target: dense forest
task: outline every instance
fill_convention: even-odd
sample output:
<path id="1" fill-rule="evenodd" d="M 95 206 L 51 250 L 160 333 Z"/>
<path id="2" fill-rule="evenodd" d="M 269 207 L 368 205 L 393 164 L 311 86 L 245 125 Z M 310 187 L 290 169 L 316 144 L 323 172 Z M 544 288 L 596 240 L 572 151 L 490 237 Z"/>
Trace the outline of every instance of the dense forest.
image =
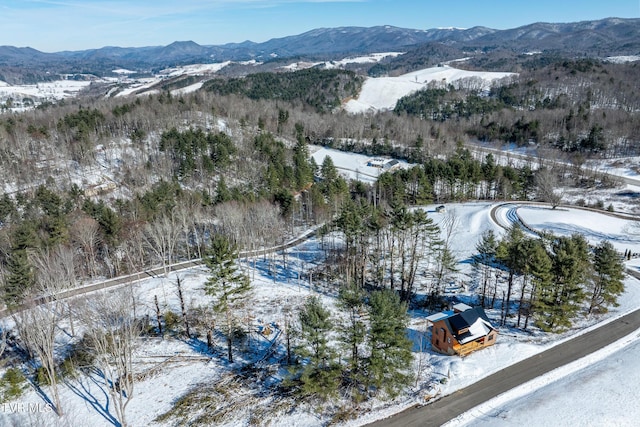
<path id="1" fill-rule="evenodd" d="M 544 58 L 539 58 L 536 63 L 528 64 L 514 81 L 492 88 L 485 94 L 479 81 L 469 80 L 447 85 L 434 84 L 432 88 L 417 92 L 400 100 L 395 109 L 395 113 L 413 115 L 440 122 L 454 121 L 461 124 L 470 138 L 497 143 L 533 144 L 540 148 L 549 147 L 563 152 L 581 155 L 622 156 L 637 155 L 636 146 L 633 142 L 639 125 L 636 113 L 640 107 L 640 93 L 633 82 L 638 70 L 638 64 L 610 64 L 589 59 L 567 60 L 556 59 L 547 64 Z"/>
<path id="2" fill-rule="evenodd" d="M 174 96 L 167 92 L 131 99 L 81 98 L 0 117 L 0 273 L 3 303 L 10 309 L 63 288 L 161 266 L 166 270 L 177 261 L 202 259 L 211 275 L 204 292 L 214 300 L 209 312 L 158 314 L 156 319 L 140 319 L 99 299 L 78 312 L 61 304 L 52 312 L 31 308 L 15 319 L 22 329 L 11 355 L 38 362 L 28 374 L 55 388 L 59 377 L 87 364 L 104 367 L 123 354 L 111 378 L 125 391 L 136 382 L 129 376 L 130 348 L 113 348 L 113 342 L 132 344 L 139 335 L 158 336 L 169 330 L 213 345 L 212 333 L 224 337 L 224 357 L 231 363 L 247 331 L 235 312 L 251 289 L 249 277 L 235 265 L 242 252 L 281 245 L 303 230 L 318 227 L 318 236 L 326 238 L 325 263 L 309 274 L 324 284 L 326 292 L 337 297 L 337 319 L 316 297 L 295 308 L 291 325 L 283 325 L 285 343 L 278 363 L 289 368 L 288 378 L 276 387 L 278 392 L 324 402 L 340 394 L 356 404 L 374 397 L 392 398 L 411 382 L 411 344 L 404 335 L 408 308 L 445 308 L 444 285 L 456 272 L 457 262 L 439 228 L 423 210 L 413 208 L 424 204 L 474 200 L 539 200 L 557 206 L 561 201 L 552 190 L 558 183 L 606 187 L 616 185 L 611 179 L 579 168 L 585 158 L 637 155 L 639 93 L 630 76 L 637 75 L 636 65 L 609 64 L 588 60 L 564 60 L 532 66 L 517 77 L 485 93 L 474 81 L 432 87 L 401 100 L 393 112 L 354 116 L 338 110 L 342 100 L 357 94 L 363 79 L 352 72 L 313 70 L 212 80 L 194 94 Z M 605 312 L 623 291 L 621 257 L 606 242 L 591 248 L 582 237 L 527 236 L 516 226 L 501 239 L 488 233 L 478 245 L 479 304 L 500 310 L 502 323 L 517 328 L 563 331 L 580 315 Z M 412 167 L 382 174 L 374 184 L 346 180 L 328 157 L 319 165 L 310 158 L 310 144 L 405 159 Z M 506 165 L 474 148 L 477 141 L 540 147 L 554 159 L 567 159 L 561 166 Z M 54 332 L 32 339 L 39 325 L 57 323 L 63 317 L 85 324 L 88 332 L 56 358 Z M 120 323 L 109 329 L 86 313 L 102 309 Z M 114 393 L 122 426 L 129 393 Z M 499 272 L 507 275 L 508 291 L 500 296 L 494 285 Z M 187 393 L 182 404 L 198 406 L 197 398 Z M 326 337 L 337 337 L 343 358 Z M 55 395 L 52 400 L 59 415 L 63 405 Z M 342 407 L 334 416 L 349 418 L 349 411 Z M 49 348 L 38 347 L 38 340 L 49 342 Z M 14 370 L 3 384 L 12 385 Z"/>
<path id="3" fill-rule="evenodd" d="M 267 73 L 251 74 L 244 78 L 214 79 L 207 82 L 204 86 L 204 90 L 208 90 L 220 95 L 236 94 L 243 95 L 255 100 L 266 99 L 287 101 L 291 102 L 295 100 L 301 101 L 305 104 L 315 108 L 319 112 L 331 111 L 340 106 L 343 100 L 350 97 L 356 96 L 362 83 L 362 78 L 357 76 L 352 72 L 340 70 L 322 70 L 312 68 L 291 73 Z"/>

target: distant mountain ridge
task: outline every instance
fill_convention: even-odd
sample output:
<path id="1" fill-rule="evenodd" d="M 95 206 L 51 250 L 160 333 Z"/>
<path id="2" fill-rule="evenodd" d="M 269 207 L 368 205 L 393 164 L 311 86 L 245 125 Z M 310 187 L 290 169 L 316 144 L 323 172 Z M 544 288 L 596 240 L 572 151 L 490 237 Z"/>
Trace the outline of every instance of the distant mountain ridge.
<path id="1" fill-rule="evenodd" d="M 507 30 L 498 30 L 479 26 L 467 29 L 433 29 L 423 30 L 400 28 L 392 26 L 320 28 L 297 35 L 271 39 L 261 44 L 249 41 L 204 47 L 192 41 L 177 41 L 166 46 L 136 47 L 103 47 L 98 49 L 44 53 L 28 47 L 0 46 L 0 67 L 48 67 L 56 72 L 79 70 L 96 73 L 108 73 L 110 67 L 122 67 L 140 70 L 147 70 L 192 63 L 253 60 L 268 61 L 275 58 L 308 57 L 331 59 L 339 55 L 353 55 L 376 52 L 395 51 L 407 51 L 429 43 L 436 43 L 460 52 L 501 48 L 522 52 L 534 50 L 541 51 L 560 51 L 573 54 L 597 56 L 630 55 L 640 54 L 640 19 L 607 18 L 600 20 L 571 23 L 535 23 Z"/>

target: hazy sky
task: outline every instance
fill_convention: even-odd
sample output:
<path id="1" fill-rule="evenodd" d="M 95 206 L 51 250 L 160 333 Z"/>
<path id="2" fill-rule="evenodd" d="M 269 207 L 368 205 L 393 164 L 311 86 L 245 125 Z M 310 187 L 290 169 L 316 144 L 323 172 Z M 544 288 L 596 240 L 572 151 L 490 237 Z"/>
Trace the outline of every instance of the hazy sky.
<path id="1" fill-rule="evenodd" d="M 165 45 L 175 41 L 192 40 L 203 45 L 248 41 L 260 42 L 279 37 L 298 34 L 319 27 L 392 25 L 405 28 L 426 29 L 440 27 L 454 27 L 467 28 L 479 25 L 499 29 L 511 28 L 535 22 L 569 22 L 609 17 L 640 18 L 640 0 L 369 0 L 0 0 L 0 45 L 27 46 L 46 52 L 95 48 L 106 46 L 148 46 Z"/>

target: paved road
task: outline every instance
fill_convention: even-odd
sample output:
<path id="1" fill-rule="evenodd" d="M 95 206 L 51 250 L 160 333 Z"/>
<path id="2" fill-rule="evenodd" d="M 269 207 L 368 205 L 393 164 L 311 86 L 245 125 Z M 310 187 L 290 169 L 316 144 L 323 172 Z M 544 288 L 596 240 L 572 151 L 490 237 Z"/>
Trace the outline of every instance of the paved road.
<path id="1" fill-rule="evenodd" d="M 506 151 L 495 148 L 488 147 L 480 142 L 469 141 L 467 144 L 471 149 L 476 151 L 494 154 L 494 157 L 500 157 L 515 158 L 536 163 L 542 162 L 544 165 L 555 164 L 561 166 L 573 166 L 570 162 L 566 161 L 543 158 L 530 154 L 526 154 L 510 151 Z M 614 174 L 609 172 L 610 168 L 605 167 L 595 172 L 615 178 L 626 184 L 633 185 L 640 185 L 640 178 L 633 176 L 627 176 Z M 583 170 L 587 170 L 588 168 L 584 166 L 580 166 Z"/>
<path id="2" fill-rule="evenodd" d="M 100 290 L 116 287 L 121 285 L 134 283 L 147 278 L 161 276 L 165 274 L 165 268 L 157 267 L 130 275 L 126 276 L 117 277 L 93 284 L 65 290 L 55 295 L 55 299 L 60 300 L 70 298 Z M 270 253 L 276 252 L 293 247 L 314 236 L 321 225 L 308 231 L 287 243 L 270 248 L 245 251 L 239 253 L 239 258 L 261 256 Z M 10 310 L 6 308 L 0 309 L 0 319 L 8 316 L 12 313 L 20 311 L 33 306 L 42 304 L 52 300 L 52 297 L 40 297 L 26 302 L 17 307 L 14 307 Z M 167 272 L 179 271 L 195 267 L 204 264 L 200 258 L 192 260 L 173 264 L 166 267 Z"/>
<path id="3" fill-rule="evenodd" d="M 467 411 L 517 386 L 596 351 L 640 329 L 640 310 L 637 310 L 613 322 L 609 323 L 548 350 L 531 357 L 504 369 L 452 394 L 444 397 L 426 406 L 415 406 L 389 418 L 370 424 L 375 427 L 440 426 Z M 518 203 L 505 203 L 494 207 L 491 211 L 491 218 L 497 224 L 504 227 L 497 218 L 495 212 L 506 205 L 518 206 Z M 627 268 L 627 272 L 640 280 L 640 273 Z M 637 219 L 626 216 L 627 219 Z"/>
<path id="4" fill-rule="evenodd" d="M 634 332 L 640 333 L 640 310 L 637 310 L 617 320 L 609 323 L 548 350 L 531 357 L 504 369 L 452 394 L 444 397 L 429 405 L 411 408 L 389 418 L 369 424 L 374 427 L 403 427 L 418 426 L 423 427 L 440 426 L 467 411 L 515 387 L 596 351 Z"/>

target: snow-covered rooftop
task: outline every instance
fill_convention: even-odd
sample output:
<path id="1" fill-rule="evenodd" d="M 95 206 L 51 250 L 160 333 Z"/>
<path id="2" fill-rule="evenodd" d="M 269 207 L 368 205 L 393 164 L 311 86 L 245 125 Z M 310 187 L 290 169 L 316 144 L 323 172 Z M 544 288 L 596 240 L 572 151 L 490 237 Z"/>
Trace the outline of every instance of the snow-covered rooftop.
<path id="1" fill-rule="evenodd" d="M 485 336 L 491 332 L 492 328 L 490 324 L 484 320 L 479 317 L 474 323 L 470 325 L 469 329 L 467 334 L 459 340 L 460 344 L 465 344 L 469 342 L 474 341 L 480 338 Z"/>

